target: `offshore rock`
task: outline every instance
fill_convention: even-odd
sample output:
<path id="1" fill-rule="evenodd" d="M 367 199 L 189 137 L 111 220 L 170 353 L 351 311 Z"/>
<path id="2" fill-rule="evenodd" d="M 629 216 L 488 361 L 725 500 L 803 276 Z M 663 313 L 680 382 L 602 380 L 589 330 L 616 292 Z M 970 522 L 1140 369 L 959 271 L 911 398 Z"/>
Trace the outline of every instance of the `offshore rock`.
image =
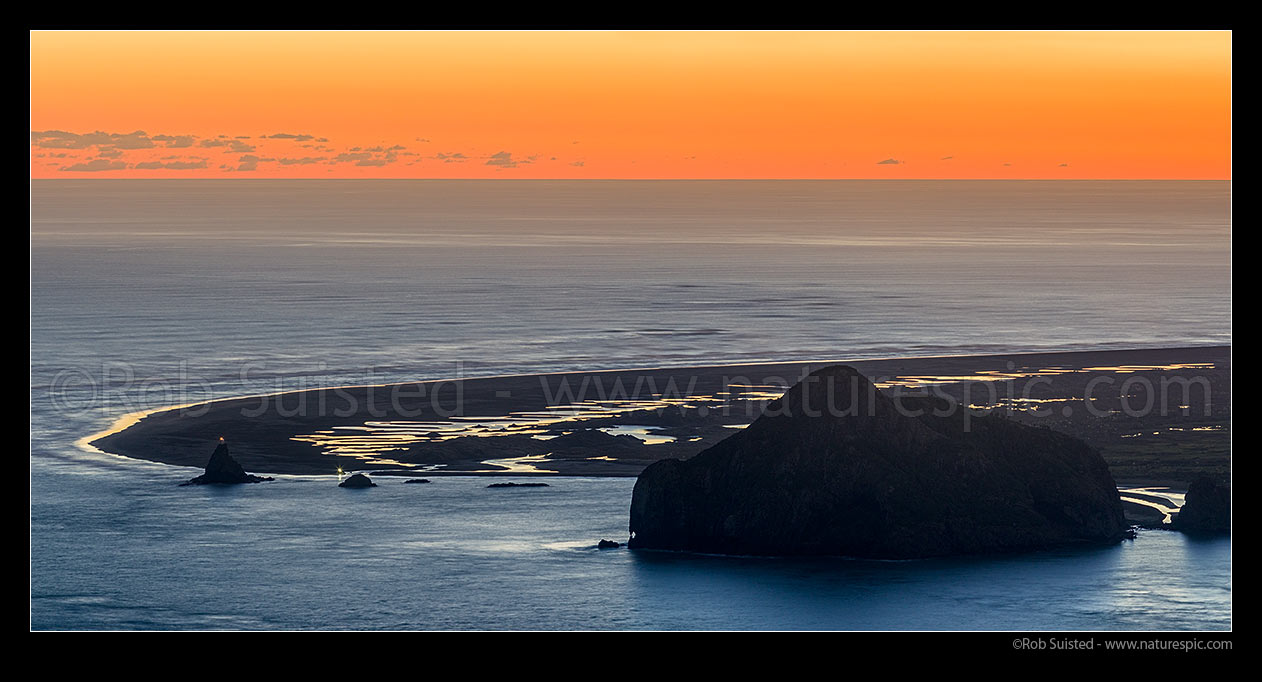
<path id="1" fill-rule="evenodd" d="M 752 425 L 687 460 L 661 460 L 644 470 L 635 484 L 630 515 L 631 547 L 741 555 L 830 555 L 877 558 L 905 558 L 1029 550 L 1071 543 L 1119 541 L 1126 531 L 1122 503 L 1102 456 L 1081 440 L 1049 430 L 1022 425 L 998 416 L 980 416 L 943 400 L 887 396 L 851 367 L 833 366 L 813 373 L 772 403 Z"/>
<path id="2" fill-rule="evenodd" d="M 182 486 L 210 484 L 233 484 L 261 482 L 275 480 L 270 477 L 262 477 L 248 474 L 238 462 L 230 455 L 226 443 L 221 439 L 206 465 L 204 473 L 180 485 Z"/>
<path id="3" fill-rule="evenodd" d="M 376 487 L 376 485 L 367 475 L 357 473 L 352 475 L 345 480 L 339 483 L 339 487 L 348 488 L 363 488 Z"/>

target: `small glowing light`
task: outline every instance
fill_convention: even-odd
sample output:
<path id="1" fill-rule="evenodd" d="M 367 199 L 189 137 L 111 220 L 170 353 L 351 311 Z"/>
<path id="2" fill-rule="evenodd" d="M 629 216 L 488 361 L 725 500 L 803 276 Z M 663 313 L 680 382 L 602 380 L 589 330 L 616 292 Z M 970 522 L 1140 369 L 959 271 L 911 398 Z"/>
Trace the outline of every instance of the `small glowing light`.
<path id="1" fill-rule="evenodd" d="M 219 436 L 219 442 L 223 443 L 224 441 L 225 443 L 225 439 L 222 435 L 220 438 Z"/>

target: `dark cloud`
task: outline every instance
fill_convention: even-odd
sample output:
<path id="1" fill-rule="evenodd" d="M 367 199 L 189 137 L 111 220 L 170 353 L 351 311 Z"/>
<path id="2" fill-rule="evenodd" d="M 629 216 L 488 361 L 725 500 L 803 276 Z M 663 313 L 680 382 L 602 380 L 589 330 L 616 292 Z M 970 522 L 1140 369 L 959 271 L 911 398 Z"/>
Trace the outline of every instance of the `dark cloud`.
<path id="1" fill-rule="evenodd" d="M 143 170 L 168 169 L 175 170 L 213 168 L 246 172 L 258 170 L 260 164 L 277 163 L 283 166 L 295 166 L 322 163 L 378 167 L 410 161 L 401 157 L 413 157 L 413 164 L 424 158 L 435 158 L 446 163 L 460 163 L 480 158 L 489 166 L 511 168 L 547 157 L 532 156 L 524 157 L 502 152 L 489 156 L 470 155 L 460 152 L 440 153 L 433 157 L 409 150 L 406 145 L 381 143 L 370 147 L 336 148 L 322 144 L 329 139 L 304 133 L 279 132 L 255 136 L 220 134 L 204 137 L 176 134 L 149 134 L 142 130 L 125 133 L 93 132 L 80 134 L 61 130 L 30 131 L 32 147 L 53 150 L 85 150 L 93 153 L 88 158 L 72 152 L 63 170 L 79 172 L 132 169 Z M 157 160 L 137 161 L 125 151 L 153 148 L 216 150 L 236 157 L 236 161 L 211 162 L 198 156 L 163 156 Z M 267 143 L 252 143 L 254 139 L 298 143 L 302 150 L 289 156 L 274 154 L 281 149 Z M 416 137 L 417 142 L 429 143 L 429 138 Z M 46 153 L 35 158 L 46 158 L 53 155 Z M 262 156 L 273 151 L 273 156 Z"/>
<path id="2" fill-rule="evenodd" d="M 152 148 L 155 146 L 152 141 L 145 138 L 128 135 L 129 136 L 120 136 L 119 140 L 114 144 L 109 146 L 109 148 L 131 150 Z"/>
<path id="3" fill-rule="evenodd" d="M 88 161 L 74 164 L 60 168 L 59 171 L 78 172 L 92 172 L 122 170 L 127 168 L 127 163 L 120 161 L 113 161 L 108 159 L 99 158 Z"/>
<path id="4" fill-rule="evenodd" d="M 1067 163 L 1063 163 L 1059 164 L 1059 167 L 1067 167 L 1070 165 Z"/>
<path id="5" fill-rule="evenodd" d="M 485 163 L 485 165 L 511 168 L 519 165 L 512 158 L 512 154 L 508 152 L 502 151 L 491 155 Z"/>
<path id="6" fill-rule="evenodd" d="M 200 147 L 207 148 L 228 148 L 224 151 L 231 153 L 247 153 L 255 151 L 256 147 L 251 144 L 242 142 L 237 139 L 231 139 L 221 135 L 216 138 L 211 138 L 203 139 L 199 144 Z"/>
<path id="7" fill-rule="evenodd" d="M 90 139 L 88 136 L 56 130 L 47 131 L 30 131 L 31 144 L 36 147 L 47 148 L 83 149 L 96 145 L 99 141 Z"/>
<path id="8" fill-rule="evenodd" d="M 106 146 L 119 149 L 140 149 L 156 147 L 154 141 L 143 131 L 135 131 L 131 133 L 107 133 L 100 131 L 83 134 L 79 134 L 56 130 L 49 131 L 31 131 L 31 143 L 35 146 L 43 148 L 74 149 L 85 149 Z"/>
<path id="9" fill-rule="evenodd" d="M 186 170 L 201 169 L 208 168 L 208 163 L 206 159 L 197 159 L 186 161 L 170 161 L 166 162 L 158 161 L 141 162 L 131 166 L 135 169 L 157 169 Z"/>
<path id="10" fill-rule="evenodd" d="M 378 147 L 368 149 L 352 148 L 352 151 L 339 154 L 331 159 L 330 163 L 353 163 L 358 166 L 374 167 L 387 165 L 395 162 L 398 158 L 396 153 L 385 148 Z"/>
<path id="11" fill-rule="evenodd" d="M 504 168 L 512 168 L 519 165 L 532 163 L 538 156 L 533 156 L 522 159 L 514 159 L 510 152 L 500 151 L 490 156 L 484 165 L 493 166 Z"/>
<path id="12" fill-rule="evenodd" d="M 235 170 L 240 171 L 253 171 L 257 170 L 259 162 L 260 163 L 277 161 L 275 158 L 262 158 L 252 154 L 247 154 L 239 157 L 239 163 Z"/>
<path id="13" fill-rule="evenodd" d="M 207 148 L 226 147 L 226 151 L 235 154 L 245 154 L 250 152 L 254 152 L 255 146 L 240 140 L 250 140 L 250 135 L 237 135 L 236 138 L 230 138 L 226 135 L 216 135 L 215 138 L 208 138 L 201 141 L 200 145 Z"/>
<path id="14" fill-rule="evenodd" d="M 1010 163 L 1003 163 L 1002 165 L 1006 167 L 1012 166 L 1012 164 Z"/>
<path id="15" fill-rule="evenodd" d="M 887 158 L 887 159 L 877 162 L 876 166 L 877 165 L 898 165 L 904 162 L 891 158 Z"/>
<path id="16" fill-rule="evenodd" d="M 941 160 L 950 160 L 954 158 L 953 156 L 944 156 L 946 157 L 942 157 Z"/>
<path id="17" fill-rule="evenodd" d="M 195 137 L 188 135 L 166 135 L 165 134 L 152 136 L 150 139 L 155 142 L 161 142 L 165 147 L 178 148 L 184 148 L 191 147 L 195 141 Z"/>
<path id="18" fill-rule="evenodd" d="M 568 165 L 579 167 L 583 167 L 586 163 L 583 161 L 576 161 L 571 163 Z"/>
<path id="19" fill-rule="evenodd" d="M 389 147 L 382 146 L 368 147 L 369 148 L 354 147 L 349 150 L 352 152 L 388 153 L 389 153 L 407 149 L 400 144 Z"/>

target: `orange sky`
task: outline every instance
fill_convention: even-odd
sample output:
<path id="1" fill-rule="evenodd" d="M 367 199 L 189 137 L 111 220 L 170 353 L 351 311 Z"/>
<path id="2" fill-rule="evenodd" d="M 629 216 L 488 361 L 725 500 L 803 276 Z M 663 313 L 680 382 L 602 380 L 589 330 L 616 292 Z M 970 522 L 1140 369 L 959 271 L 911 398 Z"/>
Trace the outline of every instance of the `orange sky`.
<path id="1" fill-rule="evenodd" d="M 43 32 L 31 32 L 31 175 L 36 178 L 132 177 L 812 178 L 1230 178 L 1230 32 Z"/>

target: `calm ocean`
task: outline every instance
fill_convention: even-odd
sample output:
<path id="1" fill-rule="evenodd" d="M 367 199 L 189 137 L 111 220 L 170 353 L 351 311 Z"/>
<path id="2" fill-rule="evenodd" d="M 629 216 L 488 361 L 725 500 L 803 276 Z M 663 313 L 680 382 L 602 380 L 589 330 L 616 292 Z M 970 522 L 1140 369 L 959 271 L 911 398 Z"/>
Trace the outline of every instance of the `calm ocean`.
<path id="1" fill-rule="evenodd" d="M 224 489 L 176 488 L 192 471 L 91 453 L 75 443 L 132 411 L 226 396 L 319 386 L 554 370 L 889 356 L 1231 344 L 1229 186 L 1227 182 L 1071 181 L 87 181 L 32 182 L 31 269 L 31 617 L 35 629 L 118 628 L 1195 629 L 1231 627 L 1230 540 L 1198 541 L 1154 530 L 1114 548 L 999 558 L 905 562 L 749 560 L 593 549 L 598 538 L 624 539 L 632 480 L 559 479 L 547 490 L 486 490 L 482 479 L 448 478 L 423 487 L 386 483 L 368 492 L 340 490 L 333 479 L 284 477 L 273 483 Z"/>

